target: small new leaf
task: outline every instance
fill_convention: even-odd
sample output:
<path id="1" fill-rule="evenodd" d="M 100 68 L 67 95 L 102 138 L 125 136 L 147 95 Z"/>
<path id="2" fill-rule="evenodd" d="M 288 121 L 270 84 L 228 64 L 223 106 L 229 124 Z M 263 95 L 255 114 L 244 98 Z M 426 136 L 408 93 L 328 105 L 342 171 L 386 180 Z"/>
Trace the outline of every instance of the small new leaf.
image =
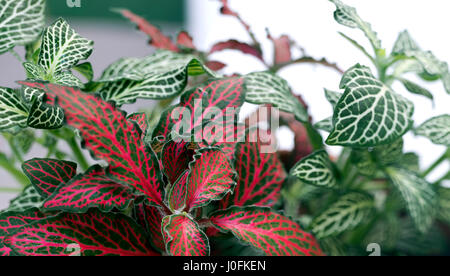
<path id="1" fill-rule="evenodd" d="M 325 150 L 317 151 L 298 162 L 291 170 L 291 174 L 307 184 L 328 188 L 332 188 L 336 187 L 337 183 L 334 172 L 333 164 L 329 158 L 328 154 Z"/>
<path id="2" fill-rule="evenodd" d="M 280 109 L 280 110 L 294 114 L 295 118 L 301 122 L 308 122 L 308 115 L 306 110 L 302 103 L 294 96 L 286 80 L 285 80 L 270 72 L 255 72 L 245 76 L 246 96 L 245 101 L 255 104 L 269 104 Z"/>
<path id="3" fill-rule="evenodd" d="M 28 110 L 26 106 L 22 103 L 19 97 L 14 90 L 7 88 L 0 87 L 0 130 L 3 130 L 17 126 L 24 127 L 26 126 L 28 115 Z"/>

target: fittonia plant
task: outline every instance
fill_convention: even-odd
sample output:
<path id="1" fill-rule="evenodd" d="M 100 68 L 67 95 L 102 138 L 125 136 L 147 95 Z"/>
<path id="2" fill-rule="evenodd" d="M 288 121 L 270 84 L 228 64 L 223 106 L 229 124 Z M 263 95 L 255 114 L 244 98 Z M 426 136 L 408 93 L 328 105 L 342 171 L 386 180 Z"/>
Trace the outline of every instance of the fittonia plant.
<path id="1" fill-rule="evenodd" d="M 27 80 L 18 81 L 19 89 L 0 88 L 0 128 L 11 149 L 11 156 L 0 152 L 0 165 L 24 185 L 23 191 L 0 215 L 0 255 L 72 255 L 75 248 L 80 255 L 173 255 L 196 256 L 217 255 L 367 255 L 367 244 L 380 244 L 384 254 L 440 254 L 446 243 L 441 231 L 450 221 L 450 191 L 440 185 L 450 175 L 430 184 L 424 178 L 438 165 L 449 158 L 449 151 L 427 170 L 419 174 L 418 156 L 413 153 L 404 153 L 402 136 L 409 131 L 429 138 L 434 143 L 449 147 L 450 115 L 436 117 L 416 127 L 412 120 L 414 105 L 391 88 L 393 82 L 400 81 L 408 91 L 432 99 L 434 94 L 403 76 L 412 71 L 427 81 L 441 79 L 446 89 L 450 91 L 450 76 L 446 63 L 439 61 L 432 53 L 421 50 L 407 32 L 401 33 L 391 54 L 387 54 L 370 25 L 362 20 L 353 8 L 336 1 L 335 19 L 341 24 L 363 30 L 374 48 L 373 56 L 349 36 L 342 35 L 366 54 L 376 70 L 376 74 L 367 66 L 358 64 L 344 72 L 325 59 L 315 59 L 306 55 L 294 57 L 290 49 L 294 44 L 287 35 L 276 39 L 268 33 L 268 39 L 274 43 L 274 62 L 264 60 L 261 45 L 247 23 L 223 0 L 221 13 L 238 19 L 248 32 L 251 43 L 230 40 L 217 43 L 208 51 L 198 50 L 188 33 L 183 32 L 173 41 L 144 19 L 127 10 L 117 10 L 151 38 L 150 44 L 158 50 L 145 58 L 121 58 L 112 64 L 95 80 L 91 63 L 86 62 L 94 48 L 92 41 L 81 36 L 62 18 L 44 29 L 44 0 L 2 0 L 0 4 L 3 12 L 0 18 L 0 53 L 13 52 L 14 47 L 24 45 L 26 49 L 24 68 Z M 312 63 L 330 67 L 342 75 L 341 92 L 324 91 L 334 109 L 334 116 L 313 125 L 304 102 L 276 72 L 286 66 L 300 63 Z M 296 145 L 292 153 L 270 150 L 276 129 L 261 129 L 269 117 L 255 118 L 255 113 L 242 122 L 238 120 L 239 110 L 245 102 L 260 105 L 274 117 L 280 112 L 281 123 L 294 130 Z M 251 72 L 246 75 L 225 76 L 220 73 L 226 64 L 211 59 L 211 54 L 226 49 L 238 50 L 261 61 L 268 69 L 263 72 Z M 159 100 L 159 104 L 142 113 L 127 114 L 120 108 L 139 99 Z M 34 143 L 48 150 L 47 155 L 25 161 L 23 157 Z M 329 156 L 325 145 L 345 147 L 338 158 Z M 81 144 L 98 163 L 91 166 L 80 149 L 77 136 L 82 139 Z M 68 142 L 71 153 L 60 149 L 60 140 Z M 324 144 L 319 130 L 330 132 Z M 22 172 L 15 166 L 21 162 Z"/>

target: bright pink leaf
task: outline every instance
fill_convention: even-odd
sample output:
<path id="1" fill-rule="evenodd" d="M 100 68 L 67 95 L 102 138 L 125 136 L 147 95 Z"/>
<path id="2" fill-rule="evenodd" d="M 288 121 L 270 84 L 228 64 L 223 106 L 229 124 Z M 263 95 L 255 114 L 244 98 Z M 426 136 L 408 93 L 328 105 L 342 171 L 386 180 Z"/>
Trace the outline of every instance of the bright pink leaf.
<path id="1" fill-rule="evenodd" d="M 90 150 L 94 157 L 105 160 L 110 164 L 107 170 L 108 175 L 118 182 L 127 184 L 146 196 L 150 203 L 162 206 L 163 191 L 162 178 L 159 166 L 159 162 L 154 152 L 141 140 L 141 131 L 132 123 L 128 121 L 122 112 L 109 103 L 102 100 L 94 94 L 88 94 L 74 88 L 60 86 L 53 84 L 21 82 L 21 84 L 42 90 L 51 98 L 58 98 L 58 104 L 64 111 L 67 124 L 79 130 L 82 137 L 84 147 Z"/>
<path id="2" fill-rule="evenodd" d="M 245 54 L 248 54 L 253 56 L 263 61 L 263 57 L 261 52 L 253 46 L 243 42 L 240 42 L 236 40 L 227 40 L 229 41 L 220 42 L 216 43 L 211 49 L 209 53 L 209 54 L 213 54 L 213 53 L 225 50 L 237 50 Z"/>
<path id="3" fill-rule="evenodd" d="M 268 38 L 272 41 L 274 45 L 275 57 L 275 64 L 282 64 L 290 62 L 292 60 L 291 47 L 291 42 L 290 38 L 286 35 L 282 35 L 282 36 L 278 38 L 273 38 L 269 33 Z"/>
<path id="4" fill-rule="evenodd" d="M 146 34 L 150 37 L 150 44 L 156 48 L 169 50 L 175 52 L 179 51 L 178 47 L 172 42 L 170 38 L 166 36 L 157 28 L 148 22 L 148 21 L 126 9 L 123 9 L 118 11 L 125 17 L 129 19 L 129 20 L 137 25 L 138 29 Z"/>
<path id="5" fill-rule="evenodd" d="M 115 208 L 119 210 L 126 210 L 135 199 L 132 189 L 125 185 L 116 183 L 106 176 L 103 168 L 97 164 L 89 169 L 86 173 L 78 175 L 66 184 L 61 185 L 57 191 L 44 201 L 43 207 L 47 210 L 66 211 L 80 213 L 86 212 L 90 208 L 97 208 L 103 211 L 108 212 Z"/>
<path id="6" fill-rule="evenodd" d="M 226 67 L 226 64 L 218 61 L 209 61 L 205 63 L 205 66 L 214 71 L 218 71 Z"/>
<path id="7" fill-rule="evenodd" d="M 298 224 L 283 216 L 270 211 L 270 209 L 261 207 L 230 207 L 232 208 L 214 213 L 210 218 L 213 225 L 223 232 L 231 232 L 239 239 L 263 251 L 266 255 L 285 256 L 294 256 L 301 255 L 312 256 L 323 255 L 318 243 L 312 235 L 303 231 Z"/>
<path id="8" fill-rule="evenodd" d="M 130 218 L 122 214 L 114 213 L 103 213 L 92 210 L 84 214 L 76 214 L 64 213 L 28 224 L 20 228 L 15 232 L 4 239 L 5 244 L 21 255 L 42 256 L 65 256 L 78 253 L 84 256 L 102 256 L 109 255 L 132 256 L 145 256 L 158 255 L 151 248 L 142 229 Z"/>
<path id="9" fill-rule="evenodd" d="M 58 186 L 63 184 L 67 182 L 75 176 L 76 172 L 77 164 L 69 161 L 56 160 L 52 159 L 46 159 L 37 158 L 27 161 L 22 164 L 22 168 L 25 174 L 29 179 L 36 189 L 43 197 L 47 197 L 54 193 Z"/>
<path id="10" fill-rule="evenodd" d="M 177 44 L 182 46 L 186 48 L 192 49 L 196 49 L 195 45 L 194 45 L 192 37 L 185 31 L 183 31 L 179 33 L 177 37 Z"/>
<path id="11" fill-rule="evenodd" d="M 210 252 L 209 243 L 208 239 L 204 233 L 199 227 L 197 223 L 186 216 L 182 215 L 172 215 L 164 218 L 162 227 L 167 250 L 168 253 L 173 256 L 208 256 Z"/>

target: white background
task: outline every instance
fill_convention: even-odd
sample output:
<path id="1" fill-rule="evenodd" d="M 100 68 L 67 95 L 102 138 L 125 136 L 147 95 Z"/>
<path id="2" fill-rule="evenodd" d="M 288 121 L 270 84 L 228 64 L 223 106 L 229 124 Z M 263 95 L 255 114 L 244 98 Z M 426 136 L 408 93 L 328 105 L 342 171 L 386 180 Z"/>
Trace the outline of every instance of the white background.
<path id="1" fill-rule="evenodd" d="M 340 30 L 371 49 L 360 31 L 338 25 L 333 18 L 334 5 L 325 0 L 229 0 L 231 8 L 237 11 L 252 27 L 258 38 L 262 42 L 266 57 L 270 59 L 272 55 L 271 43 L 266 40 L 265 27 L 269 28 L 273 36 L 287 34 L 305 48 L 308 54 L 318 58 L 325 56 L 329 60 L 338 63 L 340 67 L 346 69 L 358 62 L 365 65 L 369 65 L 368 59 L 336 33 Z M 450 62 L 450 1 L 442 0 L 346 0 L 345 3 L 356 7 L 361 17 L 372 24 L 374 30 L 378 32 L 384 46 L 389 52 L 399 32 L 406 28 L 424 50 L 432 50 L 438 58 Z M 83 22 L 71 21 L 70 24 L 82 35 L 95 41 L 95 50 L 90 60 L 93 64 L 97 77 L 106 66 L 121 56 L 143 56 L 152 52 L 147 45 L 145 36 L 135 31 L 133 27 L 124 21 L 122 25 L 93 22 Z M 244 41 L 249 41 L 247 34 L 235 19 L 219 15 L 220 2 L 213 0 L 186 0 L 188 9 L 186 29 L 190 31 L 198 47 L 205 50 L 218 41 L 233 38 Z M 340 76 L 332 70 L 318 66 L 298 65 L 281 71 L 281 75 L 289 81 L 296 93 L 301 93 L 308 104 L 315 122 L 331 115 L 332 111 L 322 92 L 324 87 L 337 90 Z M 394 89 L 414 101 L 416 105 L 414 119 L 418 125 L 431 116 L 449 112 L 450 95 L 446 94 L 440 82 L 425 85 L 435 94 L 435 106 L 426 98 L 406 93 L 400 85 L 395 85 Z M 425 138 L 418 138 L 408 134 L 405 140 L 405 151 L 417 151 L 420 155 L 422 168 L 428 166 L 445 151 L 444 147 L 434 145 Z M 225 73 L 245 73 L 264 69 L 257 59 L 230 51 L 215 54 L 215 58 L 229 64 Z M 0 57 L 0 86 L 14 86 L 14 80 L 22 79 L 24 74 L 17 62 L 8 53 Z M 11 187 L 15 185 L 14 180 L 10 179 L 5 172 L 0 169 L 0 186 Z M 430 176 L 430 180 L 436 179 L 449 170 L 449 163 L 443 165 Z M 0 194 L 0 209 L 7 206 L 9 200 L 15 194 Z M 284 133 L 281 143 L 283 148 L 293 146 L 289 133 Z M 0 138 L 0 150 L 7 151 L 7 145 Z M 163 25 L 164 30 L 173 33 L 174 27 Z M 30 153 L 31 157 L 42 155 L 38 149 Z M 339 147 L 332 147 L 329 152 L 335 153 L 339 152 Z"/>

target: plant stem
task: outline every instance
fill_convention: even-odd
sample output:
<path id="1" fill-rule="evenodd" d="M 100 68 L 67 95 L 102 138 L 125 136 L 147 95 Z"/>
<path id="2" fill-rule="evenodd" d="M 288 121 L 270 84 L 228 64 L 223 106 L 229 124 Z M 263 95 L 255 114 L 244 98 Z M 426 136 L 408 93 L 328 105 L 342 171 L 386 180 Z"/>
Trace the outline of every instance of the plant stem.
<path id="1" fill-rule="evenodd" d="M 448 149 L 448 150 L 444 152 L 444 154 L 440 157 L 433 163 L 432 163 L 430 167 L 425 170 L 421 175 L 424 178 L 430 174 L 434 169 L 438 167 L 441 163 L 450 158 L 450 149 Z"/>
<path id="2" fill-rule="evenodd" d="M 0 187 L 0 192 L 3 193 L 18 193 L 22 192 L 22 188 L 5 187 L 4 187 Z"/>
<path id="3" fill-rule="evenodd" d="M 17 180 L 20 185 L 24 187 L 28 185 L 29 183 L 29 181 L 27 177 L 18 169 L 6 159 L 0 158 L 0 166 L 2 167 Z"/>
<path id="4" fill-rule="evenodd" d="M 79 146 L 75 136 L 70 136 L 72 137 L 68 138 L 65 139 L 71 150 L 76 160 L 80 165 L 83 170 L 87 170 L 89 167 L 89 165 Z"/>
<path id="5" fill-rule="evenodd" d="M 444 181 L 450 179 L 450 172 L 446 172 L 448 173 L 446 174 L 436 181 L 433 185 L 437 187 Z"/>
<path id="6" fill-rule="evenodd" d="M 18 161 L 22 164 L 24 161 L 22 155 L 15 145 L 14 146 L 13 139 L 15 139 L 11 137 L 7 137 L 5 134 L 4 137 L 7 140 L 10 147 L 14 156 L 17 160 Z"/>

